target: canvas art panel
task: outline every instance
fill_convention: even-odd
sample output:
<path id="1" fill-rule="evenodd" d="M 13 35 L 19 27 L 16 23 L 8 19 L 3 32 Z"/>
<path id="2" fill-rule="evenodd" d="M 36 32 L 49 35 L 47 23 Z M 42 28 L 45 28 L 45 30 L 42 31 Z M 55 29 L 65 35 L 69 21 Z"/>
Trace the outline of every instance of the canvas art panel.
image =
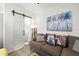
<path id="1" fill-rule="evenodd" d="M 72 12 L 70 11 L 66 12 L 64 12 L 53 16 L 49 16 L 47 19 L 47 28 L 48 30 L 59 31 L 72 31 Z"/>

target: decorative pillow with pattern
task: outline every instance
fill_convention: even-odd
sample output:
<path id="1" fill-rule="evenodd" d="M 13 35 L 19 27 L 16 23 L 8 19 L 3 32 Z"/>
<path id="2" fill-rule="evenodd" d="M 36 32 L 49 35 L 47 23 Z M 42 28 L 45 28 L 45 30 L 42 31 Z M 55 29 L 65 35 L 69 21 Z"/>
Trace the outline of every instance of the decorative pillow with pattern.
<path id="1" fill-rule="evenodd" d="M 61 46 L 66 47 L 67 43 L 67 36 L 65 36 L 57 35 L 55 39 L 56 39 L 57 43 L 56 41 L 56 44 Z"/>
<path id="2" fill-rule="evenodd" d="M 42 34 L 37 34 L 36 37 L 36 41 L 44 41 L 44 35 Z"/>
<path id="3" fill-rule="evenodd" d="M 55 40 L 53 36 L 54 35 L 49 35 L 47 39 L 47 43 L 50 45 L 55 45 Z"/>
<path id="4" fill-rule="evenodd" d="M 44 35 L 44 39 L 47 44 L 48 35 L 50 34 L 47 33 Z"/>

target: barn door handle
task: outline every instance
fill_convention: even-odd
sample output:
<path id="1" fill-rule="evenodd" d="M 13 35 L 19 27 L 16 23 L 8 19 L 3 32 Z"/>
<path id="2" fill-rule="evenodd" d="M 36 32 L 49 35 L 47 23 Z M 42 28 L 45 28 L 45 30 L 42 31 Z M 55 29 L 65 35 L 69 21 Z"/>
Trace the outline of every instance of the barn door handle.
<path id="1" fill-rule="evenodd" d="M 23 29 L 23 36 L 25 36 L 25 31 Z"/>

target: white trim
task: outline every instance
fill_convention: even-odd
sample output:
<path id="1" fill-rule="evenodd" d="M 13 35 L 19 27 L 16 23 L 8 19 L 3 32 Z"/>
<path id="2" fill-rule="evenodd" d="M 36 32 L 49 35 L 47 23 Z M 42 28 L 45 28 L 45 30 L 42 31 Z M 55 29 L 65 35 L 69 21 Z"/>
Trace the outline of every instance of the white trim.
<path id="1" fill-rule="evenodd" d="M 3 46 L 5 49 L 5 3 L 3 6 Z"/>
<path id="2" fill-rule="evenodd" d="M 16 48 L 12 51 L 9 51 L 9 53 L 13 52 L 24 47 L 24 45 L 21 46 Z"/>

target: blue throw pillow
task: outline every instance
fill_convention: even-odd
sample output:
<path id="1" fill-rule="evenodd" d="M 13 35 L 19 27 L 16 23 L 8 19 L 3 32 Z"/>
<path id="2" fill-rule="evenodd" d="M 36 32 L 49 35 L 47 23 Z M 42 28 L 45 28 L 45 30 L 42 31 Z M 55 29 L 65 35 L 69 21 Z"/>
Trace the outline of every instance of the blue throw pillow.
<path id="1" fill-rule="evenodd" d="M 47 39 L 48 44 L 53 45 L 53 42 L 50 38 L 48 41 Z"/>
<path id="2" fill-rule="evenodd" d="M 47 41 L 48 44 L 51 45 L 55 45 L 55 39 L 53 38 L 49 35 Z"/>

